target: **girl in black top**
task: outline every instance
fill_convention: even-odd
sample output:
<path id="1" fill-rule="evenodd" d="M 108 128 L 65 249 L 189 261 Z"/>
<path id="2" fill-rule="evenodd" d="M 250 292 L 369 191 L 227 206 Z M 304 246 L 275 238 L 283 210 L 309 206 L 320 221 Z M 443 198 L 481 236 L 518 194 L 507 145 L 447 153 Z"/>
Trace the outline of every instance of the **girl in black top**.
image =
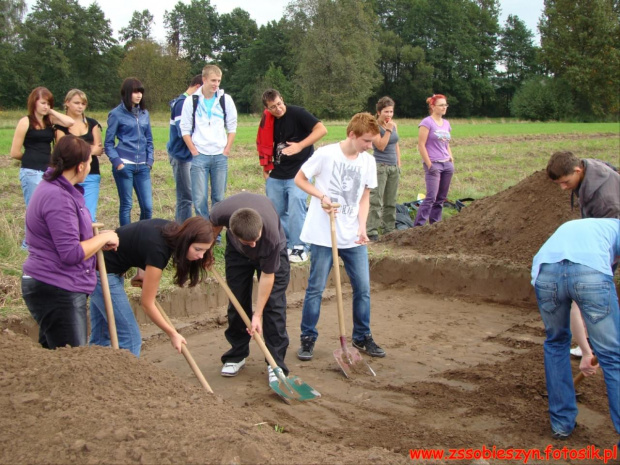
<path id="1" fill-rule="evenodd" d="M 88 103 L 86 95 L 84 92 L 78 89 L 72 89 L 67 94 L 64 101 L 67 116 L 71 117 L 74 123 L 71 127 L 67 127 L 60 125 L 56 125 L 56 141 L 60 140 L 65 134 L 72 134 L 86 141 L 91 147 L 91 165 L 90 172 L 83 183 L 79 184 L 84 188 L 84 196 L 87 208 L 90 212 L 92 220 L 96 222 L 96 213 L 98 201 L 101 175 L 100 177 L 99 162 L 98 158 L 103 152 L 101 126 L 97 121 L 91 118 L 85 117 L 84 113 Z"/>
<path id="2" fill-rule="evenodd" d="M 54 140 L 54 134 L 53 125 L 60 124 L 69 127 L 73 125 L 73 120 L 68 116 L 53 110 L 54 100 L 52 93 L 45 87 L 37 87 L 30 94 L 27 101 L 28 115 L 20 119 L 16 128 L 10 152 L 10 157 L 21 161 L 20 180 L 26 208 L 33 193 L 50 163 L 51 145 Z M 27 248 L 24 240 L 21 248 Z"/>
<path id="3" fill-rule="evenodd" d="M 212 246 L 214 237 L 210 221 L 200 217 L 188 218 L 182 225 L 162 219 L 149 219 L 127 224 L 115 230 L 119 238 L 119 247 L 114 251 L 105 251 L 104 255 L 109 285 L 116 323 L 119 347 L 130 351 L 139 357 L 141 348 L 141 334 L 132 309 L 124 289 L 124 275 L 132 266 L 145 269 L 142 283 L 141 305 L 147 316 L 168 335 L 174 348 L 180 352 L 185 340 L 161 315 L 155 305 L 155 300 L 163 272 L 171 258 L 175 270 L 174 283 L 181 287 L 187 282 L 191 288 L 200 282 L 205 273 L 205 269 L 213 264 Z M 110 346 L 110 340 L 101 283 L 99 278 L 90 302 L 91 333 L 90 345 Z"/>

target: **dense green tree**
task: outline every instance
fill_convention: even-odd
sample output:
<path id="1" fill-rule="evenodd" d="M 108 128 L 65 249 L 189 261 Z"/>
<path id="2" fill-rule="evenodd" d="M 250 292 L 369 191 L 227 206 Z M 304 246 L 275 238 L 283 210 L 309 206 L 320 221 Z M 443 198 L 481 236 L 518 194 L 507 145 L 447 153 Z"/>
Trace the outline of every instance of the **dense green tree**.
<path id="1" fill-rule="evenodd" d="M 304 106 L 313 113 L 324 118 L 347 118 L 355 113 L 365 109 L 368 98 L 380 83 L 380 75 L 377 64 L 379 56 L 378 28 L 376 18 L 371 9 L 369 2 L 362 0 L 302 0 L 289 9 L 289 13 L 295 21 L 299 36 L 295 39 L 299 44 L 296 49 L 297 67 L 296 73 Z"/>
<path id="2" fill-rule="evenodd" d="M 517 16 L 509 15 L 500 33 L 498 55 L 498 63 L 501 67 L 496 80 L 498 98 L 502 107 L 501 112 L 503 116 L 509 109 L 509 105 L 517 91 L 524 81 L 542 72 L 538 62 L 539 48 L 535 46 L 533 41 L 534 35 Z"/>
<path id="3" fill-rule="evenodd" d="M 26 4 L 24 0 L 0 0 L 0 105 L 4 106 L 12 106 L 23 105 L 24 102 L 23 95 L 27 90 L 21 78 L 21 66 L 16 60 L 17 55 L 19 48 L 19 40 L 18 31 L 26 9 Z"/>
<path id="4" fill-rule="evenodd" d="M 18 24 L 20 25 L 26 10 L 26 4 L 25 0 L 0 0 L 0 42 L 13 42 L 16 40 Z"/>
<path id="5" fill-rule="evenodd" d="M 122 41 L 129 45 L 135 41 L 140 40 L 152 40 L 151 32 L 154 22 L 154 17 L 147 8 L 141 12 L 139 11 L 134 11 L 130 20 L 129 25 L 119 30 L 120 37 Z"/>
<path id="6" fill-rule="evenodd" d="M 185 60 L 180 60 L 174 55 L 155 42 L 146 40 L 147 41 L 135 41 L 118 68 L 118 73 L 120 78 L 132 76 L 139 78 L 145 88 L 144 100 L 148 108 L 162 110 L 167 109 L 169 100 L 177 96 L 180 92 L 185 90 L 190 77 L 190 64 Z"/>
<path id="7" fill-rule="evenodd" d="M 191 74 L 198 74 L 207 63 L 215 61 L 215 53 L 217 49 L 217 40 L 219 29 L 219 16 L 209 0 L 192 0 L 188 5 L 179 1 L 170 12 L 166 11 L 164 15 L 164 21 L 167 31 L 167 41 L 179 55 L 187 58 L 191 64 Z"/>
<path id="8" fill-rule="evenodd" d="M 256 39 L 258 32 L 258 27 L 256 23 L 250 16 L 248 12 L 240 8 L 236 8 L 230 13 L 220 15 L 220 21 L 219 34 L 217 46 L 218 54 L 218 61 L 225 72 L 232 72 L 236 63 L 240 60 L 242 51 L 248 48 L 252 42 Z"/>
<path id="9" fill-rule="evenodd" d="M 383 82 L 380 88 L 371 98 L 369 102 L 369 109 L 374 113 L 377 97 L 387 95 L 396 101 L 396 114 L 402 116 L 410 116 L 417 115 L 420 110 L 420 102 L 424 102 L 426 97 L 432 93 L 433 67 L 426 63 L 423 48 L 405 42 L 401 36 L 390 30 L 384 30 L 380 32 L 379 67 L 383 78 Z"/>
<path id="10" fill-rule="evenodd" d="M 290 46 L 291 26 L 285 17 L 277 22 L 273 21 L 260 27 L 255 40 L 250 43 L 248 47 L 241 51 L 240 58 L 235 67 L 234 73 L 225 77 L 224 88 L 234 96 L 237 107 L 242 111 L 248 112 L 252 111 L 257 112 L 263 111 L 260 97 L 270 81 L 273 86 L 277 82 L 288 89 L 282 94 L 292 103 L 302 104 L 297 98 L 296 86 L 293 81 L 295 69 L 295 62 L 291 53 L 294 47 Z M 272 77 L 265 77 L 269 72 Z M 275 87 L 282 93 L 281 88 Z"/>
<path id="11" fill-rule="evenodd" d="M 383 0 L 374 5 L 383 31 L 392 33 L 392 37 L 384 35 L 382 66 L 385 81 L 389 82 L 391 76 L 385 74 L 386 68 L 392 74 L 394 67 L 389 58 L 398 59 L 398 51 L 400 46 L 415 61 L 406 65 L 415 75 L 414 79 L 418 85 L 413 95 L 400 92 L 397 98 L 399 103 L 399 115 L 420 116 L 426 112 L 425 98 L 434 92 L 447 95 L 450 101 L 450 114 L 462 116 L 485 114 L 493 107 L 495 95 L 492 80 L 495 74 L 495 53 L 498 29 L 498 0 Z M 428 84 L 427 76 L 432 70 L 432 84 Z M 419 53 L 418 48 L 423 51 L 423 55 Z"/>
<path id="12" fill-rule="evenodd" d="M 91 106 L 109 106 L 118 83 L 115 77 L 121 53 L 112 37 L 111 25 L 96 2 L 85 9 L 75 0 L 38 0 L 21 29 L 22 45 L 23 49 L 18 58 L 25 70 L 22 79 L 30 88 L 45 84 L 60 102 L 68 90 L 77 87 L 85 91 L 88 95 Z"/>
<path id="13" fill-rule="evenodd" d="M 559 120 L 572 116 L 575 112 L 573 99 L 571 95 L 569 84 L 563 78 L 553 78 L 546 76 L 536 76 L 525 81 L 515 94 L 510 104 L 512 115 L 520 119 L 534 120 L 538 121 Z"/>
<path id="14" fill-rule="evenodd" d="M 583 116 L 593 115 L 597 117 L 617 117 L 620 112 L 619 98 L 620 78 L 618 71 L 620 67 L 620 24 L 618 0 L 545 0 L 543 15 L 539 23 L 541 38 L 542 58 L 549 71 L 556 77 L 564 79 L 569 85 L 577 106 L 577 111 Z"/>

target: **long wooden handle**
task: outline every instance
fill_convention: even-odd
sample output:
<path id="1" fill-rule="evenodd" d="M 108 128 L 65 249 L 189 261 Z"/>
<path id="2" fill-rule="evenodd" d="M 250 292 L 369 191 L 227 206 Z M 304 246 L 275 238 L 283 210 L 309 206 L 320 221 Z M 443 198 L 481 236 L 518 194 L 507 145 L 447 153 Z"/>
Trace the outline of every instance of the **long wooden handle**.
<path id="1" fill-rule="evenodd" d="M 215 268 L 210 269 L 220 285 L 225 291 L 228 297 L 248 328 L 251 329 L 251 321 L 238 300 L 232 292 L 223 278 Z M 260 334 L 254 331 L 253 339 L 256 341 L 268 362 L 271 368 L 275 370 L 278 366 L 265 344 Z"/>
<path id="2" fill-rule="evenodd" d="M 185 344 L 181 344 L 182 353 L 192 370 L 205 390 L 212 394 L 214 393 L 192 356 L 189 350 Z M 174 326 L 171 321 L 159 303 L 160 302 L 155 301 L 155 305 L 162 316 L 170 326 Z"/>
<path id="3" fill-rule="evenodd" d="M 574 385 L 575 386 L 576 386 L 585 379 L 585 375 L 581 372 L 575 376 L 575 377 L 573 381 Z M 591 365 L 595 367 L 598 363 L 598 360 L 596 356 L 593 356 L 591 361 Z"/>
<path id="4" fill-rule="evenodd" d="M 119 349 L 118 337 L 116 329 L 114 312 L 109 286 L 109 285 L 103 252 L 100 248 L 96 254 L 101 284 L 108 324 L 108 328 L 110 337 L 111 345 L 114 349 Z M 94 235 L 99 235 L 99 227 L 103 227 L 102 223 L 94 223 L 92 224 Z"/>
<path id="5" fill-rule="evenodd" d="M 330 215 L 331 237 L 332 247 L 333 269 L 336 289 L 339 330 L 341 339 L 346 337 L 346 332 L 344 324 L 344 317 L 343 302 L 341 284 L 339 260 L 338 254 L 337 239 L 336 227 L 334 211 L 331 209 L 329 215 Z"/>

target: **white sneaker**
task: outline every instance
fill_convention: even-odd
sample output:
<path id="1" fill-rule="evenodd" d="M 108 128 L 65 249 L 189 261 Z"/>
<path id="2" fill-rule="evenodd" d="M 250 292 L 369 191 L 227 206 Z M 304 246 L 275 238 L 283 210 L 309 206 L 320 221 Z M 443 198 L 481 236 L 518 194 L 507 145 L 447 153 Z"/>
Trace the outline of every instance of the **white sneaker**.
<path id="1" fill-rule="evenodd" d="M 308 259 L 308 255 L 303 246 L 295 246 L 292 251 L 289 255 L 289 261 L 295 263 L 302 263 L 307 261 Z"/>
<path id="2" fill-rule="evenodd" d="M 239 372 L 245 365 L 245 358 L 239 362 L 235 363 L 236 362 L 228 362 L 223 365 L 221 372 L 221 376 L 228 377 L 232 377 L 236 376 Z"/>
<path id="3" fill-rule="evenodd" d="M 582 356 L 582 351 L 580 347 L 578 346 L 570 350 L 570 354 L 575 357 L 581 358 Z"/>
<path id="4" fill-rule="evenodd" d="M 268 378 L 270 386 L 272 382 L 278 382 L 278 378 L 273 370 L 269 365 L 268 367 Z"/>

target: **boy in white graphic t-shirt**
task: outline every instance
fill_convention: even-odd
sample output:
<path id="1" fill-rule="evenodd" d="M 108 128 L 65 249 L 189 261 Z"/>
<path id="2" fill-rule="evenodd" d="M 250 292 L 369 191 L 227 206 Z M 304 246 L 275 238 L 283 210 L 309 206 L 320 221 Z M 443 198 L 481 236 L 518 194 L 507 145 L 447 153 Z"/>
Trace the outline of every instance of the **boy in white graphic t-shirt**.
<path id="1" fill-rule="evenodd" d="M 367 247 L 366 222 L 368 214 L 370 190 L 377 186 L 375 158 L 365 151 L 372 148 L 372 141 L 379 132 L 379 127 L 375 118 L 367 112 L 354 115 L 347 127 L 347 138 L 342 142 L 322 147 L 303 165 L 295 178 L 296 185 L 312 196 L 309 208 L 301 234 L 301 240 L 310 245 L 311 264 L 309 281 L 303 305 L 301 328 L 301 347 L 297 353 L 299 360 L 312 360 L 314 343 L 319 335 L 316 328 L 320 314 L 322 296 L 333 263 L 329 214 L 333 203 L 339 204 L 336 226 L 338 252 L 343 261 L 353 289 L 353 346 L 372 356 L 384 358 L 385 352 L 374 342 L 370 329 L 370 286 Z M 314 177 L 314 184 L 309 182 Z"/>

